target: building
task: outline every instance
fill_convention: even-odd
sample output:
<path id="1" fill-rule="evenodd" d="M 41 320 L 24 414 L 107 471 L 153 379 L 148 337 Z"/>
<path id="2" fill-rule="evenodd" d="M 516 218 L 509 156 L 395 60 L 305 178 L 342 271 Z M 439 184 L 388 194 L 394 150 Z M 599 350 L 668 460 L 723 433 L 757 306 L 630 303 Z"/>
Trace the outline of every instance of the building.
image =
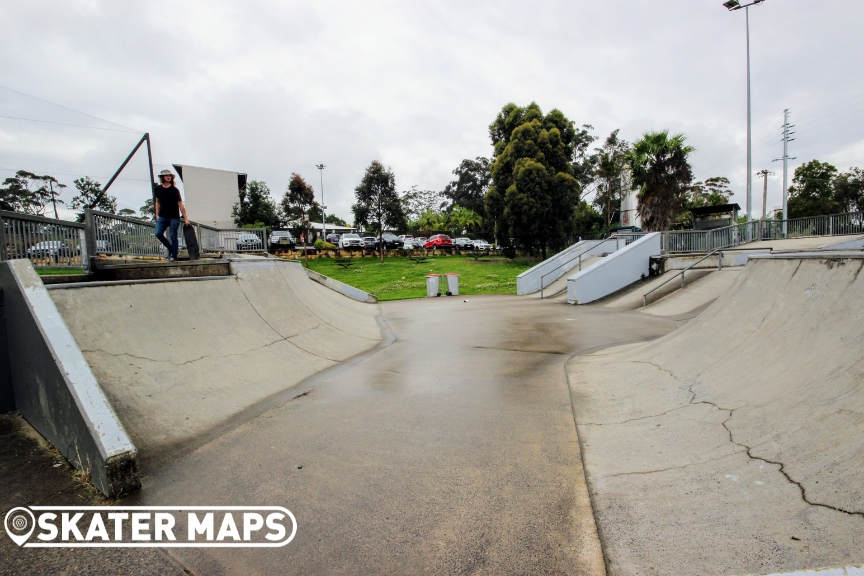
<path id="1" fill-rule="evenodd" d="M 243 173 L 184 165 L 172 164 L 183 184 L 184 194 L 184 201 L 191 219 L 201 224 L 223 229 L 235 228 L 231 210 L 239 201 L 239 191 L 246 187 L 247 174 Z"/>
<path id="2" fill-rule="evenodd" d="M 714 206 L 710 206 L 699 208 L 694 208 L 690 211 L 693 217 L 693 230 L 707 230 L 729 226 L 738 222 L 738 212 L 741 208 L 737 203 Z"/>
<path id="3" fill-rule="evenodd" d="M 620 227 L 633 227 L 641 229 L 641 219 L 637 211 L 638 203 L 637 192 L 631 190 L 622 200 L 620 214 Z"/>

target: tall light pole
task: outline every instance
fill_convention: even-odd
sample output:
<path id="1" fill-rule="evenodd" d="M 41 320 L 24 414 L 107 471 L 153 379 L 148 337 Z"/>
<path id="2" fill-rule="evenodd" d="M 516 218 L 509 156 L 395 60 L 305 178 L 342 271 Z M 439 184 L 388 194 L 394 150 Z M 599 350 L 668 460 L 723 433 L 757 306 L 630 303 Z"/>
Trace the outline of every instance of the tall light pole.
<path id="1" fill-rule="evenodd" d="M 326 224 L 325 211 L 326 207 L 324 203 L 323 171 L 327 167 L 323 164 L 319 164 L 315 166 L 319 170 L 320 174 L 320 178 L 322 198 L 321 206 L 322 212 L 322 240 L 326 242 Z"/>
<path id="2" fill-rule="evenodd" d="M 746 32 L 747 72 L 747 173 L 746 196 L 746 220 L 751 222 L 752 200 L 752 133 L 751 110 L 750 55 L 749 14 L 749 7 L 763 2 L 766 0 L 754 0 L 751 2 L 743 5 L 737 0 L 728 0 L 722 4 L 730 11 L 733 11 L 745 8 Z"/>

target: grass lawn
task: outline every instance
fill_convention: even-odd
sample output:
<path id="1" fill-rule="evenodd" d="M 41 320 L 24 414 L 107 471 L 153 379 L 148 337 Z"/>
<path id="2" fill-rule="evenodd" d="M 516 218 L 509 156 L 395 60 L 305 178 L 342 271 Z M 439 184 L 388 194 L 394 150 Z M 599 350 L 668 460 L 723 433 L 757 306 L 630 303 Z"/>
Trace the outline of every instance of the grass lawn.
<path id="1" fill-rule="evenodd" d="M 486 294 L 516 294 L 516 276 L 535 264 L 523 258 L 511 260 L 499 257 L 483 258 L 475 262 L 473 258 L 462 256 L 434 256 L 419 264 L 404 257 L 386 257 L 384 264 L 380 264 L 377 258 L 352 258 L 353 265 L 345 269 L 339 266 L 331 258 L 309 259 L 310 269 L 375 295 L 382 301 L 426 297 L 425 276 L 430 273 L 444 274 L 454 272 L 459 274 L 459 295 Z M 446 291 L 446 281 L 442 275 L 439 290 L 443 295 Z"/>
<path id="2" fill-rule="evenodd" d="M 84 274 L 87 272 L 82 268 L 37 268 L 36 271 L 39 275 L 71 275 Z"/>

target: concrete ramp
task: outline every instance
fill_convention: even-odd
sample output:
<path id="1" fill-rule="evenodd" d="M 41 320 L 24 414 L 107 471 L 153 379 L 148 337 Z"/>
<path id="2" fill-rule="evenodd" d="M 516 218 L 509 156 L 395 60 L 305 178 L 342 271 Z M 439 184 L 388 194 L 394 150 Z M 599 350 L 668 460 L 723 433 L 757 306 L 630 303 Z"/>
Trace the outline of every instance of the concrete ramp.
<path id="1" fill-rule="evenodd" d="M 624 246 L 625 242 L 624 238 L 610 238 L 603 240 L 585 240 L 578 242 L 518 275 L 516 281 L 518 295 L 523 295 L 536 293 L 547 287 L 557 290 L 551 285 L 558 280 L 567 276 L 569 272 L 576 268 L 585 268 L 587 259 L 599 257 L 615 251 Z"/>
<path id="2" fill-rule="evenodd" d="M 661 253 L 661 234 L 655 232 L 647 234 L 568 278 L 567 301 L 571 304 L 586 304 L 607 296 L 649 276 L 650 270 L 650 258 Z"/>
<path id="3" fill-rule="evenodd" d="M 573 359 L 567 369 L 594 507 L 609 564 L 616 574 L 659 573 L 698 574 L 770 573 L 837 565 L 860 565 L 864 559 L 864 325 L 864 256 L 816 254 L 753 257 L 741 275 L 731 281 L 717 301 L 686 326 L 652 343 L 625 346 Z"/>
<path id="4" fill-rule="evenodd" d="M 208 280 L 163 282 L 55 289 L 49 293 L 139 451 L 143 466 L 169 460 L 177 453 L 230 424 L 240 413 L 290 388 L 314 374 L 375 346 L 382 338 L 376 319 L 379 306 L 357 302 L 309 279 L 300 263 L 269 259 L 232 261 L 233 277 Z"/>

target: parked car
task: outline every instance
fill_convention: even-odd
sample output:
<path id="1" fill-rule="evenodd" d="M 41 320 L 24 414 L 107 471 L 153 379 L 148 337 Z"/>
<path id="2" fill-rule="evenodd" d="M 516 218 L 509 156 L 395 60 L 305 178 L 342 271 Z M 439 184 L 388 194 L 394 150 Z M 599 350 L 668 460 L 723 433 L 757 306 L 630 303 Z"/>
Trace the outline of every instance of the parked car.
<path id="1" fill-rule="evenodd" d="M 31 246 L 27 251 L 28 258 L 51 258 L 58 259 L 62 257 L 70 257 L 74 255 L 74 250 L 62 241 L 43 241 Z"/>
<path id="2" fill-rule="evenodd" d="M 468 238 L 463 237 L 453 239 L 452 243 L 454 248 L 461 250 L 474 250 L 474 245 L 473 241 Z"/>
<path id="3" fill-rule="evenodd" d="M 420 237 L 418 238 L 414 238 L 413 241 L 413 247 L 416 249 L 420 249 L 424 248 L 425 242 L 426 244 L 427 238 L 425 237 Z"/>
<path id="4" fill-rule="evenodd" d="M 364 246 L 364 240 L 357 234 L 352 233 L 342 234 L 338 245 L 340 249 L 362 249 Z"/>
<path id="5" fill-rule="evenodd" d="M 411 235 L 400 235 L 398 237 L 400 241 L 403 245 L 405 244 L 409 244 L 413 245 L 414 237 Z"/>
<path id="6" fill-rule="evenodd" d="M 269 237 L 269 241 L 270 249 L 288 248 L 292 250 L 295 246 L 295 240 L 289 231 L 280 231 L 274 230 Z"/>
<path id="7" fill-rule="evenodd" d="M 340 240 L 342 235 L 333 233 L 334 234 L 328 234 L 326 237 L 326 242 L 330 243 L 336 246 L 340 246 Z"/>
<path id="8" fill-rule="evenodd" d="M 383 239 L 385 249 L 396 249 L 403 246 L 404 242 L 397 236 L 391 233 L 384 233 L 382 236 L 382 241 Z"/>
<path id="9" fill-rule="evenodd" d="M 480 240 L 473 240 L 474 249 L 478 251 L 487 251 L 492 250 L 492 246 L 484 240 L 480 239 Z"/>
<path id="10" fill-rule="evenodd" d="M 424 249 L 452 249 L 453 243 L 450 237 L 444 234 L 436 234 L 429 238 L 424 244 Z"/>
<path id="11" fill-rule="evenodd" d="M 376 237 L 368 236 L 363 238 L 364 249 L 369 250 L 377 250 L 378 244 L 378 238 Z"/>
<path id="12" fill-rule="evenodd" d="M 236 244 L 237 251 L 244 251 L 263 250 L 263 245 L 261 239 L 258 235 L 251 233 L 241 233 L 237 235 Z"/>

